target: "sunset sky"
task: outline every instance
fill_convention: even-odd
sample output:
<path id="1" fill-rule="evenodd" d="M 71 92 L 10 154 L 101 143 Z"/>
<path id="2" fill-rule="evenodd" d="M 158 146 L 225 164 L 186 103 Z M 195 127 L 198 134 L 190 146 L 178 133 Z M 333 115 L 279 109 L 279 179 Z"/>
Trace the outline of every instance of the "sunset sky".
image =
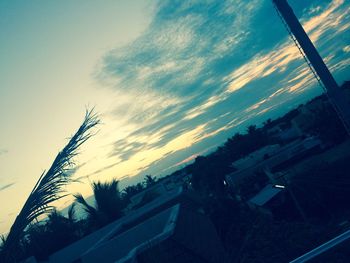
<path id="1" fill-rule="evenodd" d="M 98 134 L 85 144 L 77 161 L 78 168 L 74 176 L 82 181 L 66 187 L 70 193 L 82 192 L 87 197 L 90 193 L 89 181 L 100 180 L 123 179 L 124 184 L 146 174 L 161 176 L 180 168 L 198 155 L 210 152 L 237 131 L 244 131 L 249 124 L 260 124 L 268 118 L 275 118 L 322 92 L 279 19 L 270 0 L 232 0 L 208 1 L 140 0 L 78 1 L 0 0 L 0 232 L 6 233 L 41 173 L 50 166 L 55 156 L 82 122 L 86 108 L 94 107 L 102 119 Z M 339 84 L 350 78 L 350 2 L 343 0 L 288 0 Z M 73 199 L 69 196 L 57 205 L 62 208 Z"/>

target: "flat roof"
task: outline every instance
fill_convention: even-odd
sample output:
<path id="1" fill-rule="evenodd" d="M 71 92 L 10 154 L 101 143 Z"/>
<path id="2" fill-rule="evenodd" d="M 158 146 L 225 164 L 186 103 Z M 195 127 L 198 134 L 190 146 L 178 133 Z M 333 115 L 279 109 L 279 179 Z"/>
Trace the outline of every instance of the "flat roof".
<path id="1" fill-rule="evenodd" d="M 263 206 L 279 193 L 284 190 L 280 188 L 277 188 L 271 184 L 269 184 L 263 188 L 259 193 L 248 201 L 258 206 Z"/>
<path id="2" fill-rule="evenodd" d="M 84 254 L 81 258 L 83 262 L 89 263 L 90 262 L 126 262 L 133 259 L 137 254 L 141 250 L 145 247 L 148 247 L 158 243 L 167 238 L 172 234 L 179 211 L 180 205 L 175 205 L 152 217 L 143 222 L 120 234 L 106 239 L 98 246 Z"/>
<path id="3" fill-rule="evenodd" d="M 176 198 L 181 195 L 183 192 L 182 186 L 178 188 L 166 194 L 168 195 L 162 195 L 156 199 L 139 208 L 131 212 L 125 216 L 90 234 L 77 241 L 58 251 L 49 256 L 49 262 L 62 263 L 68 260 L 73 261 L 79 258 L 88 251 L 90 251 L 101 244 L 107 237 L 111 237 L 115 233 L 123 228 L 125 224 L 144 216 L 145 214 L 152 213 L 156 208 Z"/>

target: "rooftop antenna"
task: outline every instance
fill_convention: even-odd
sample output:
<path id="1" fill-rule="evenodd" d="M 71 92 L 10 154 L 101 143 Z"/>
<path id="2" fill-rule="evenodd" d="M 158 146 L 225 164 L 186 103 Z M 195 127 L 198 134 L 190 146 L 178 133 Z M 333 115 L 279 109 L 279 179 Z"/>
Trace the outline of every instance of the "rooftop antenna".
<path id="1" fill-rule="evenodd" d="M 321 57 L 291 8 L 287 1 L 288 0 L 272 0 L 277 12 L 291 37 L 307 63 L 315 77 L 328 96 L 331 103 L 349 135 L 350 135 L 350 105 L 343 93 L 343 90 L 339 87 L 328 68 Z"/>

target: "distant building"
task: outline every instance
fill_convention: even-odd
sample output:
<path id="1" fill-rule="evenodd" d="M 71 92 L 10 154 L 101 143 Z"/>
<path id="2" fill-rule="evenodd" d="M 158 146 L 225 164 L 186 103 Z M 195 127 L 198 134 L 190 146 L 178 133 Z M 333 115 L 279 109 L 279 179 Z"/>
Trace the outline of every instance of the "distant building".
<path id="1" fill-rule="evenodd" d="M 98 246 L 92 248 L 81 257 L 81 262 L 91 263 L 98 262 L 114 262 L 118 263 L 145 262 L 149 263 L 166 262 L 172 263 L 191 262 L 207 263 L 226 262 L 225 253 L 216 232 L 214 227 L 207 217 L 201 214 L 182 209 L 180 205 L 175 205 L 148 219 L 137 225 L 121 231 L 117 231 L 108 237 L 104 238 Z"/>
<path id="2" fill-rule="evenodd" d="M 167 193 L 170 189 L 168 190 L 163 183 L 158 183 L 150 187 L 148 187 L 144 190 L 139 193 L 136 194 L 130 198 L 130 205 L 128 206 L 128 210 L 131 210 L 141 204 L 141 202 L 148 198 L 149 200 L 150 201 L 151 201 L 161 195 L 163 195 Z"/>
<path id="3" fill-rule="evenodd" d="M 182 170 L 179 171 L 165 177 L 159 179 L 159 183 L 160 182 L 164 185 L 166 189 L 172 189 L 180 186 L 184 186 L 189 184 L 191 180 L 192 175 Z"/>
<path id="4" fill-rule="evenodd" d="M 126 216 L 96 231 L 76 242 L 52 254 L 49 258 L 48 263 L 82 262 L 86 263 L 93 262 L 113 263 L 117 262 L 121 263 L 166 262 L 174 263 L 181 262 L 190 262 L 207 263 L 226 262 L 226 257 L 224 249 L 218 237 L 214 226 L 206 216 L 199 211 L 199 202 L 196 197 L 192 192 L 183 191 L 182 187 L 178 187 L 148 203 L 136 210 L 132 211 Z M 35 259 L 30 258 L 28 262 L 35 263 Z"/>
<path id="5" fill-rule="evenodd" d="M 142 191 L 134 195 L 130 199 L 130 203 L 127 208 L 126 212 L 142 206 L 143 204 L 153 200 L 159 197 L 159 196 L 166 195 L 171 192 L 182 187 L 190 182 L 191 175 L 183 172 L 182 173 L 171 175 L 173 176 L 168 176 L 161 178 L 152 186 L 148 187 Z"/>
<path id="6" fill-rule="evenodd" d="M 264 188 L 251 198 L 249 199 L 248 204 L 252 209 L 256 209 L 263 213 L 271 216 L 277 219 L 282 220 L 291 220 L 300 219 L 300 215 L 295 206 L 295 204 L 288 193 L 283 185 L 277 185 L 268 184 Z"/>
<path id="7" fill-rule="evenodd" d="M 268 184 L 259 192 L 254 196 L 247 202 L 250 207 L 266 214 L 273 216 L 273 208 L 282 205 L 284 202 L 284 196 L 280 194 L 285 191 L 284 190 L 284 189 L 273 186 L 275 185 Z"/>
<path id="8" fill-rule="evenodd" d="M 281 147 L 277 145 L 272 145 L 264 147 L 257 151 L 241 159 L 236 161 L 232 165 L 238 170 L 234 172 L 225 176 L 226 180 L 230 186 L 238 183 L 239 181 L 248 176 L 254 175 L 254 173 L 268 169 L 271 170 L 277 170 L 286 169 L 297 161 L 305 155 L 309 153 L 322 147 L 322 141 L 315 137 L 309 137 L 301 141 L 300 139 Z"/>
<path id="9" fill-rule="evenodd" d="M 302 132 L 298 126 L 292 121 L 289 123 L 280 123 L 268 129 L 267 130 L 268 135 L 274 138 L 280 139 L 280 140 L 284 141 L 288 141 L 299 138 L 300 137 L 303 135 Z"/>
<path id="10" fill-rule="evenodd" d="M 259 162 L 263 161 L 274 155 L 279 151 L 280 151 L 280 146 L 276 144 L 277 145 L 269 145 L 262 148 L 250 154 L 249 155 L 234 162 L 232 164 L 233 167 L 239 170 L 242 170 L 250 167 L 254 165 Z"/>
<path id="11" fill-rule="evenodd" d="M 248 203 L 257 207 L 263 207 L 269 203 L 273 201 L 273 200 L 277 195 L 283 191 L 284 191 L 283 187 L 277 187 L 273 185 L 269 184 L 268 184 L 258 193 L 253 197 L 250 199 Z"/>

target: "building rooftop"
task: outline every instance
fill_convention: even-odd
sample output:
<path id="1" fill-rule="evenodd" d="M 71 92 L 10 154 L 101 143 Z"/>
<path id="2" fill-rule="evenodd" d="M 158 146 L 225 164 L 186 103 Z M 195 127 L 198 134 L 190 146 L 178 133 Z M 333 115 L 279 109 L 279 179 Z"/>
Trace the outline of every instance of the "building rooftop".
<path id="1" fill-rule="evenodd" d="M 249 200 L 249 202 L 254 204 L 258 206 L 262 206 L 264 205 L 277 195 L 279 193 L 284 190 L 281 188 L 276 187 L 273 185 L 269 184 L 263 188 L 259 193 Z"/>
<path id="2" fill-rule="evenodd" d="M 116 263 L 140 263 L 144 262 L 151 263 L 163 262 L 172 263 L 188 263 L 186 262 L 207 263 L 226 262 L 226 255 L 220 240 L 214 226 L 208 217 L 198 212 L 196 208 L 196 200 L 192 200 L 190 193 L 184 193 L 182 187 L 180 187 L 130 213 L 122 218 L 104 227 L 59 251 L 51 255 L 48 262 L 62 263 L 67 262 L 79 262 L 88 263 L 93 262 Z"/>
<path id="3" fill-rule="evenodd" d="M 119 230 L 111 236 L 106 238 L 97 246 L 92 248 L 81 257 L 82 262 L 90 263 L 97 262 L 114 262 L 118 263 L 127 262 L 135 262 L 137 254 L 158 243 L 172 235 L 176 224 L 175 223 L 178 216 L 180 205 L 175 205 L 135 226 L 120 233 Z"/>
<path id="4" fill-rule="evenodd" d="M 50 262 L 60 263 L 73 261 L 77 259 L 84 253 L 95 245 L 100 243 L 104 238 L 111 235 L 117 231 L 119 231 L 124 228 L 132 222 L 145 220 L 151 216 L 157 213 L 161 210 L 164 210 L 163 206 L 177 199 L 183 192 L 181 187 L 169 192 L 166 196 L 162 196 L 139 208 L 131 212 L 127 215 L 118 220 L 111 223 L 83 238 L 60 250 L 56 252 L 50 256 Z"/>

